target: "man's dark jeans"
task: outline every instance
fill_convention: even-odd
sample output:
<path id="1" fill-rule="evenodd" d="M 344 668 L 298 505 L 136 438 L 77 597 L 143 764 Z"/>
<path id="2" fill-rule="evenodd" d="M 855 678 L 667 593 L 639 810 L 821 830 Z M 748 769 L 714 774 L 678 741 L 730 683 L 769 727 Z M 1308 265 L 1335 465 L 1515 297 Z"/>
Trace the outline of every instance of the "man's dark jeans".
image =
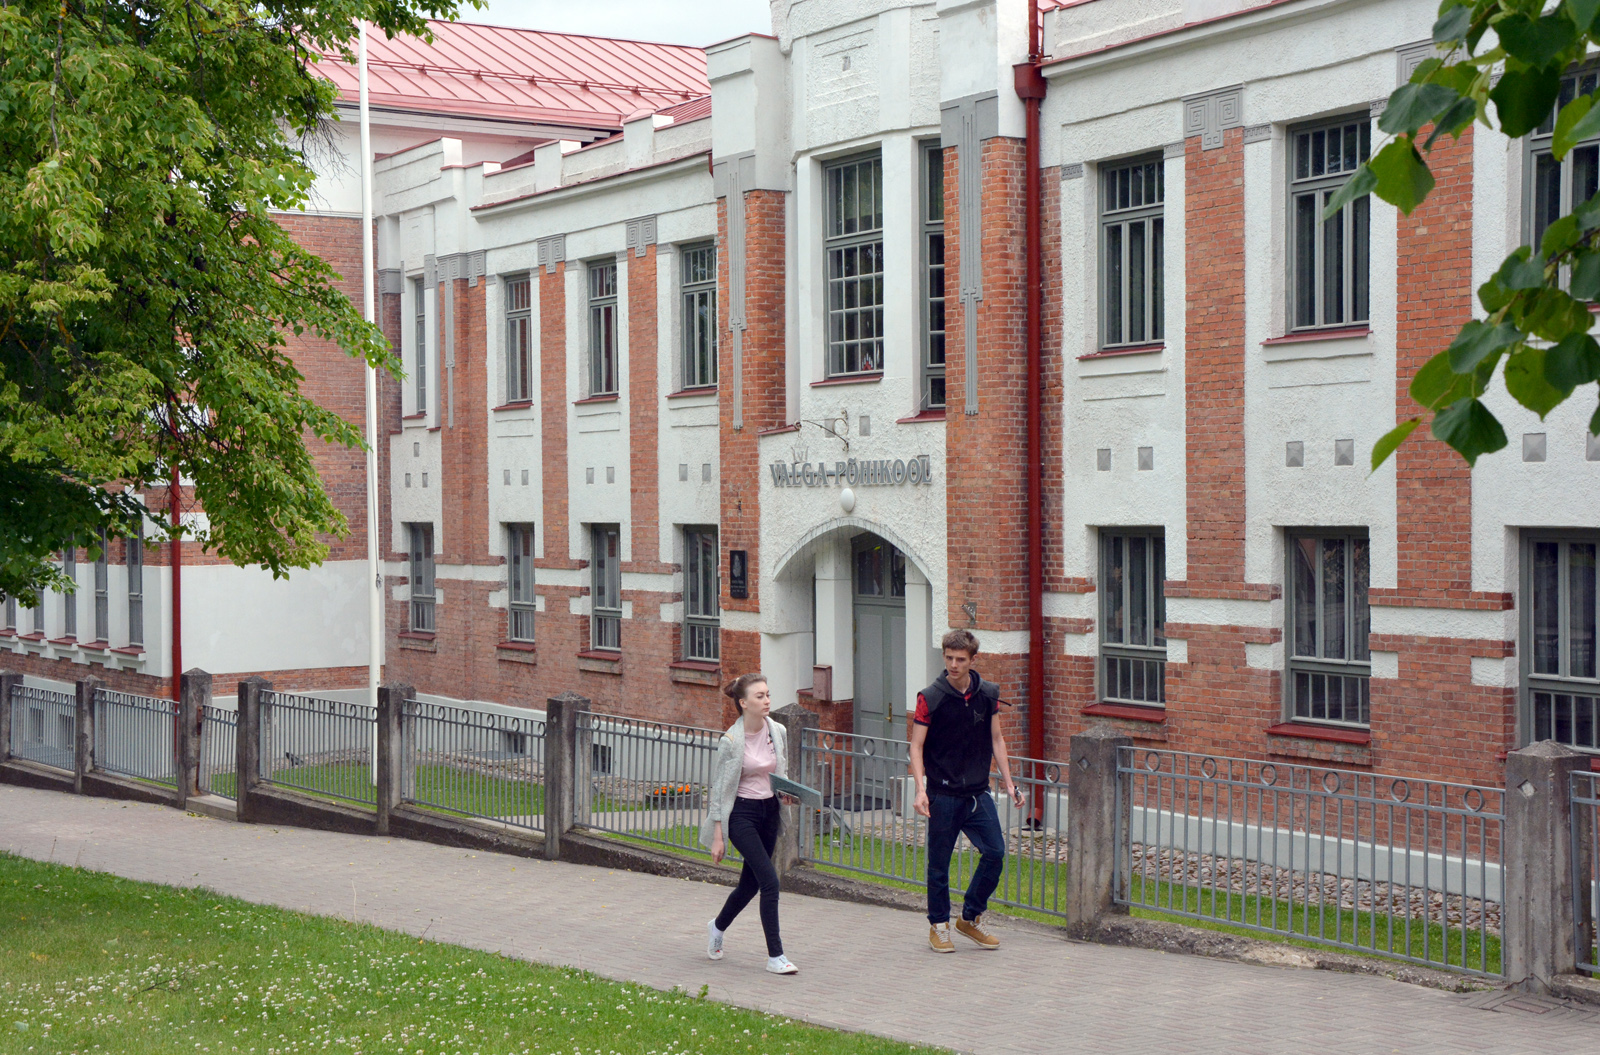
<path id="1" fill-rule="evenodd" d="M 951 858 L 958 834 L 965 834 L 980 854 L 980 860 L 968 883 L 961 917 L 970 921 L 986 911 L 988 901 L 1002 876 L 1006 845 L 993 798 L 986 791 L 973 795 L 956 796 L 933 793 L 929 795 L 930 815 L 927 832 L 927 872 L 928 918 L 931 924 L 942 924 L 950 919 L 949 871 Z"/>

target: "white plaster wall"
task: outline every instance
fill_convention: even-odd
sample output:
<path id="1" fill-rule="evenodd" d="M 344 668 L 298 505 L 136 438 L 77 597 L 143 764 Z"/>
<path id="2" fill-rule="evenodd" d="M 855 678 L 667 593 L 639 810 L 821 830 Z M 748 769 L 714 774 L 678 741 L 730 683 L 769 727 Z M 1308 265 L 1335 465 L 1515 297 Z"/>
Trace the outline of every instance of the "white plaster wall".
<path id="1" fill-rule="evenodd" d="M 184 624 L 184 666 L 224 672 L 352 666 L 366 665 L 368 656 L 366 561 L 330 561 L 314 571 L 299 570 L 280 580 L 263 569 L 220 565 L 187 566 L 183 571 L 184 611 L 205 614 Z"/>

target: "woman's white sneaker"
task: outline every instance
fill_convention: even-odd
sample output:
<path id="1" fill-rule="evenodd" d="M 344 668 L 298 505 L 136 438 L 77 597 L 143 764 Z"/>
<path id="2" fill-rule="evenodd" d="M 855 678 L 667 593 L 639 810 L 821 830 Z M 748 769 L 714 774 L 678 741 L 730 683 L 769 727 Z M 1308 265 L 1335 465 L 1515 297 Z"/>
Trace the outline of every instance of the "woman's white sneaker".
<path id="1" fill-rule="evenodd" d="M 723 944 L 724 932 L 717 929 L 714 920 L 708 923 L 708 940 L 707 953 L 709 958 L 713 960 L 720 960 L 723 956 Z"/>
<path id="2" fill-rule="evenodd" d="M 798 967 L 788 960 L 786 956 L 780 955 L 768 959 L 766 970 L 771 973 L 785 975 L 798 973 Z"/>

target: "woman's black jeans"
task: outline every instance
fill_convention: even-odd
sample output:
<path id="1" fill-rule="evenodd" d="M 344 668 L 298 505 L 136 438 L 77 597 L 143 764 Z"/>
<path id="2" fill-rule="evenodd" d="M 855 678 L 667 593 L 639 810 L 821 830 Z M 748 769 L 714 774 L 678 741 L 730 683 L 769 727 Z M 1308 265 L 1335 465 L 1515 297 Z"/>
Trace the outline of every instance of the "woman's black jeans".
<path id="1" fill-rule="evenodd" d="M 771 858 L 780 828 L 780 809 L 778 797 L 763 799 L 738 798 L 724 825 L 725 841 L 737 849 L 743 859 L 743 867 L 738 885 L 730 894 L 715 921 L 718 930 L 725 932 L 759 890 L 760 896 L 759 912 L 770 958 L 783 955 L 778 916 L 779 879 Z"/>

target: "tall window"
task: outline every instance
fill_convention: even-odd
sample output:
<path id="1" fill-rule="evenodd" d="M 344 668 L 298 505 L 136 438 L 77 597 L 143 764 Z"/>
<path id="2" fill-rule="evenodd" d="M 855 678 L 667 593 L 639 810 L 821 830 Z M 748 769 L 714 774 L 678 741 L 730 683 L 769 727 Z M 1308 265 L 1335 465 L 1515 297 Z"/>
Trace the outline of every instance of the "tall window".
<path id="1" fill-rule="evenodd" d="M 143 542 L 142 538 L 143 524 L 126 541 L 126 560 L 128 595 L 128 637 L 130 645 L 143 646 Z"/>
<path id="2" fill-rule="evenodd" d="M 591 647 L 597 650 L 620 650 L 620 624 L 621 620 L 619 528 L 616 524 L 591 526 L 592 563 L 592 591 L 591 596 L 592 624 Z"/>
<path id="3" fill-rule="evenodd" d="M 1159 342 L 1164 338 L 1164 216 L 1164 161 L 1156 158 L 1103 168 L 1101 178 L 1101 241 L 1102 347 Z"/>
<path id="4" fill-rule="evenodd" d="M 425 294 L 425 278 L 419 277 L 412 280 L 414 320 L 413 345 L 415 413 L 424 413 L 427 408 L 427 356 L 428 334 Z"/>
<path id="5" fill-rule="evenodd" d="M 43 636 L 46 632 L 46 615 L 44 606 L 45 592 L 41 589 L 34 592 L 34 603 L 31 619 L 33 635 Z"/>
<path id="6" fill-rule="evenodd" d="M 1568 537 L 1529 537 L 1525 544 L 1527 602 L 1525 606 L 1525 690 L 1530 742 L 1552 739 L 1572 747 L 1592 751 L 1600 750 L 1600 676 L 1596 656 L 1597 604 L 1597 552 L 1600 536 L 1592 534 Z"/>
<path id="7" fill-rule="evenodd" d="M 714 527 L 684 529 L 685 553 L 684 569 L 685 579 L 685 614 L 684 655 L 686 659 L 713 662 L 719 661 L 719 562 L 717 533 Z"/>
<path id="8" fill-rule="evenodd" d="M 682 304 L 684 387 L 690 388 L 715 385 L 717 381 L 717 337 L 716 264 L 715 247 L 712 242 L 686 247 L 681 251 L 681 271 L 680 284 Z"/>
<path id="9" fill-rule="evenodd" d="M 1589 138 L 1573 148 L 1563 160 L 1556 160 L 1551 152 L 1555 110 L 1551 116 L 1527 138 L 1530 182 L 1527 215 L 1531 219 L 1525 230 L 1531 245 L 1538 248 L 1546 227 L 1595 195 L 1600 188 L 1600 137 Z M 1590 70 L 1563 78 L 1557 108 L 1571 101 L 1577 92 L 1588 94 L 1595 92 L 1600 71 Z"/>
<path id="10" fill-rule="evenodd" d="M 1165 570 L 1164 535 L 1158 531 L 1101 531 L 1101 699 L 1111 702 L 1164 706 L 1164 678 L 1166 654 L 1164 590 Z"/>
<path id="11" fill-rule="evenodd" d="M 509 641 L 530 642 L 535 641 L 534 544 L 534 526 L 529 524 L 508 525 L 508 573 Z"/>
<path id="12" fill-rule="evenodd" d="M 1347 179 L 1369 158 L 1371 131 L 1370 117 L 1364 115 L 1292 130 L 1290 137 L 1290 200 L 1289 249 L 1292 328 L 1298 329 L 1354 325 L 1369 319 L 1369 195 L 1356 199 L 1327 220 L 1320 219 L 1324 208 Z"/>
<path id="13" fill-rule="evenodd" d="M 76 592 L 62 591 L 62 598 L 64 610 L 63 627 L 63 637 L 75 638 L 77 633 L 77 608 L 78 596 Z M 62 551 L 62 570 L 65 577 L 75 584 L 77 572 L 76 547 L 71 541 Z"/>
<path id="14" fill-rule="evenodd" d="M 432 524 L 408 524 L 409 542 L 409 575 L 411 595 L 410 606 L 410 630 L 417 632 L 433 632 L 436 626 L 435 611 L 435 575 Z"/>
<path id="15" fill-rule="evenodd" d="M 106 643 L 109 639 L 109 600 L 108 591 L 109 569 L 109 540 L 103 531 L 99 538 L 99 553 L 96 559 L 94 569 L 94 641 Z"/>
<path id="16" fill-rule="evenodd" d="M 15 633 L 17 626 L 17 603 L 14 597 L 7 595 L 5 598 L 5 606 L 4 613 L 5 625 L 4 629 Z"/>
<path id="17" fill-rule="evenodd" d="M 607 395 L 618 393 L 617 364 L 617 263 L 610 262 L 591 265 L 588 270 L 589 302 L 590 395 Z"/>
<path id="18" fill-rule="evenodd" d="M 924 144 L 921 154 L 923 170 L 922 233 L 923 279 L 923 310 L 922 315 L 923 359 L 922 408 L 927 409 L 945 407 L 945 291 L 943 153 L 939 142 Z"/>
<path id="19" fill-rule="evenodd" d="M 1292 533 L 1288 540 L 1288 691 L 1290 716 L 1299 721 L 1365 726 L 1370 720 L 1369 680 L 1370 672 L 1369 544 L 1365 534 L 1326 532 Z"/>
<path id="20" fill-rule="evenodd" d="M 828 291 L 828 342 L 827 371 L 830 376 L 877 372 L 883 370 L 883 223 L 881 158 L 875 155 L 835 163 L 825 168 L 825 232 Z"/>
<path id="21" fill-rule="evenodd" d="M 505 355 L 506 402 L 528 401 L 532 399 L 531 369 L 531 281 L 528 276 L 508 280 L 505 285 L 507 321 Z"/>

